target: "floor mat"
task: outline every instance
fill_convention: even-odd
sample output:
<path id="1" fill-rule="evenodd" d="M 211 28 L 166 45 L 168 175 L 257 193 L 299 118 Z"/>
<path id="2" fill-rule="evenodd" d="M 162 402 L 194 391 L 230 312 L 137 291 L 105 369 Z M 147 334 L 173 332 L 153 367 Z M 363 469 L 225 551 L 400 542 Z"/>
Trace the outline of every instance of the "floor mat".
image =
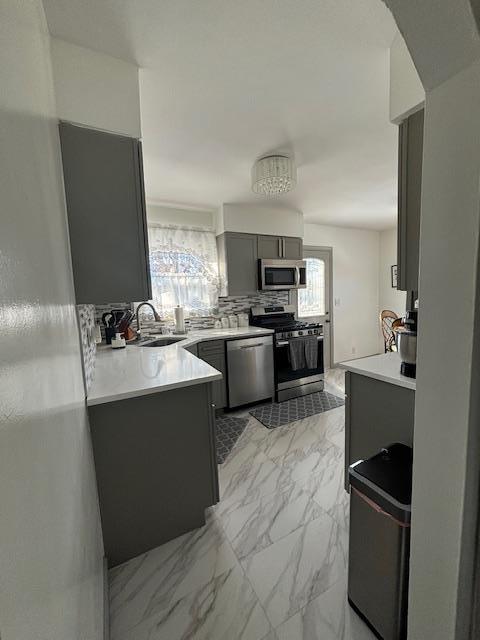
<path id="1" fill-rule="evenodd" d="M 249 412 L 266 427 L 270 429 L 285 425 L 298 420 L 339 407 L 344 405 L 344 399 L 324 391 L 303 396 L 291 399 L 281 403 L 270 403 L 256 408 Z"/>
<path id="2" fill-rule="evenodd" d="M 248 422 L 248 417 L 238 418 L 240 417 L 221 416 L 216 418 L 216 437 L 217 463 L 222 464 L 228 456 L 234 445 L 244 430 Z"/>

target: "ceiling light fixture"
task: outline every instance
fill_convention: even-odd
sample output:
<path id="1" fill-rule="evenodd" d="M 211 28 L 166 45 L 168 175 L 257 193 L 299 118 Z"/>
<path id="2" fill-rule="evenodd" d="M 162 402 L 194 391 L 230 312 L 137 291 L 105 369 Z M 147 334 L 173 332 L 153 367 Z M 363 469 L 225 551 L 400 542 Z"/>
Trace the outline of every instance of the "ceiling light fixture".
<path id="1" fill-rule="evenodd" d="M 294 162 L 290 157 L 281 155 L 270 155 L 262 158 L 256 161 L 252 169 L 252 189 L 254 193 L 260 194 L 268 196 L 273 196 L 285 193 L 291 190 L 296 186 L 297 178 L 296 167 Z"/>

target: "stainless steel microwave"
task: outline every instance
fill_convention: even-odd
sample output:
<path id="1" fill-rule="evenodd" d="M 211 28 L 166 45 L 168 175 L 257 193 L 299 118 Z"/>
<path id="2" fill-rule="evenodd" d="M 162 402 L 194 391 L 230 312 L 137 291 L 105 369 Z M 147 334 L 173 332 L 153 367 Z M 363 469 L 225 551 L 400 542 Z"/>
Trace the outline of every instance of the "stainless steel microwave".
<path id="1" fill-rule="evenodd" d="M 259 259 L 258 264 L 258 282 L 260 290 L 284 290 L 306 288 L 306 260 L 272 259 Z"/>

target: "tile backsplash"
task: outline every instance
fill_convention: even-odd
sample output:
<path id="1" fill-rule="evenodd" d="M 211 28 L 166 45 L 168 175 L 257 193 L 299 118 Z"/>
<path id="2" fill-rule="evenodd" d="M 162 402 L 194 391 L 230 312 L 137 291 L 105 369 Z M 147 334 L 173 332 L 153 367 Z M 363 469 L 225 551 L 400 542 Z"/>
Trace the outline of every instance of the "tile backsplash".
<path id="1" fill-rule="evenodd" d="M 260 292 L 246 296 L 236 296 L 219 298 L 218 304 L 219 316 L 248 312 L 252 306 L 264 306 L 287 305 L 289 302 L 289 295 L 288 291 Z"/>
<path id="2" fill-rule="evenodd" d="M 94 337 L 95 323 L 95 305 L 82 304 L 76 306 L 80 335 L 83 364 L 84 381 L 87 395 L 93 381 L 95 365 L 96 351 L 96 345 Z"/>
<path id="3" fill-rule="evenodd" d="M 185 323 L 187 330 L 193 330 L 213 328 L 216 320 L 224 316 L 241 313 L 248 313 L 251 307 L 261 305 L 269 306 L 274 305 L 286 305 L 289 301 L 289 296 L 288 291 L 279 291 L 277 292 L 259 292 L 255 294 L 243 296 L 220 297 L 218 300 L 218 308 L 212 315 L 199 317 L 197 316 L 186 318 Z M 95 307 L 95 321 L 101 325 L 102 329 L 102 338 L 104 338 L 104 328 L 101 320 L 103 313 L 116 309 L 131 309 L 133 312 L 133 303 L 126 302 L 102 304 Z M 142 327 L 143 331 L 158 331 L 162 326 L 168 330 L 174 328 L 174 323 L 168 320 L 157 323 L 151 319 L 151 313 L 149 309 L 145 309 L 145 314 L 142 320 Z"/>

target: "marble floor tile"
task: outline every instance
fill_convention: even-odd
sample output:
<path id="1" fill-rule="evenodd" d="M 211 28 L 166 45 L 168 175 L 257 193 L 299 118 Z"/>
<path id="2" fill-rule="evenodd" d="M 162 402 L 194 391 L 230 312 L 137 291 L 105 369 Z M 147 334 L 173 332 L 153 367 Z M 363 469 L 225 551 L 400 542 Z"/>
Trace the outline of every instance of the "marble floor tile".
<path id="1" fill-rule="evenodd" d="M 263 462 L 265 457 L 262 451 L 252 439 L 243 439 L 241 435 L 239 440 L 235 444 L 225 462 L 219 465 L 219 475 L 224 478 L 228 478 L 236 474 L 241 473 L 246 474 L 258 462 Z"/>
<path id="2" fill-rule="evenodd" d="M 157 613 L 169 610 L 172 604 L 237 564 L 237 560 L 219 522 L 213 518 L 204 527 L 188 533 L 144 554 L 121 566 L 110 571 L 110 615 L 111 635 L 114 640 L 119 632 L 137 625 L 140 621 Z"/>
<path id="3" fill-rule="evenodd" d="M 309 601 L 330 588 L 345 572 L 343 557 L 336 545 L 339 526 L 328 514 L 324 514 L 259 552 L 244 559 L 242 564 L 251 583 L 273 626 L 276 627 L 306 605 Z"/>
<path id="4" fill-rule="evenodd" d="M 336 395 L 340 396 L 345 393 L 345 371 L 339 367 L 328 369 L 325 373 L 324 379 L 325 383 L 325 390 Z"/>
<path id="5" fill-rule="evenodd" d="M 283 472 L 282 467 L 277 465 L 262 453 L 257 451 L 254 461 L 240 466 L 237 471 L 219 469 L 220 498 L 225 507 L 235 502 L 240 502 L 244 504 L 260 499 L 261 497 L 286 490 L 293 483 L 289 480 L 288 473 Z"/>
<path id="6" fill-rule="evenodd" d="M 374 635 L 367 626 L 350 607 L 347 601 L 346 579 L 341 579 L 330 589 L 310 602 L 300 611 L 278 627 L 276 631 L 278 640 L 377 640 Z"/>
<path id="7" fill-rule="evenodd" d="M 273 436 L 257 444 L 266 455 L 272 459 L 276 459 L 296 450 L 304 449 L 321 440 L 325 439 L 328 421 L 327 415 L 329 412 L 308 417 L 291 424 L 271 430 Z"/>
<path id="8" fill-rule="evenodd" d="M 113 638 L 113 640 L 265 640 L 271 638 L 272 628 L 250 584 L 240 567 L 236 566 L 214 577 L 201 587 L 176 601 L 160 614 L 149 617 L 128 631 Z"/>
<path id="9" fill-rule="evenodd" d="M 275 493 L 245 504 L 238 502 L 227 504 L 220 502 L 215 509 L 215 515 L 219 520 L 238 558 L 243 558 L 268 546 L 314 519 L 322 515 L 323 511 L 308 493 L 301 490 L 298 486 L 293 485 L 283 493 Z"/>
<path id="10" fill-rule="evenodd" d="M 307 447 L 292 451 L 282 457 L 273 460 L 282 469 L 283 473 L 284 481 L 289 480 L 293 482 L 300 482 L 312 475 L 322 473 L 324 470 L 333 465 L 337 466 L 342 461 L 343 453 L 341 449 L 325 439 L 320 439 L 313 442 Z"/>
<path id="11" fill-rule="evenodd" d="M 345 501 L 348 496 L 344 489 L 344 467 L 343 462 L 337 460 L 332 464 L 328 465 L 314 473 L 301 477 L 298 482 L 301 489 L 307 492 L 311 498 L 315 500 L 319 506 L 331 515 L 335 514 L 338 507 Z"/>

